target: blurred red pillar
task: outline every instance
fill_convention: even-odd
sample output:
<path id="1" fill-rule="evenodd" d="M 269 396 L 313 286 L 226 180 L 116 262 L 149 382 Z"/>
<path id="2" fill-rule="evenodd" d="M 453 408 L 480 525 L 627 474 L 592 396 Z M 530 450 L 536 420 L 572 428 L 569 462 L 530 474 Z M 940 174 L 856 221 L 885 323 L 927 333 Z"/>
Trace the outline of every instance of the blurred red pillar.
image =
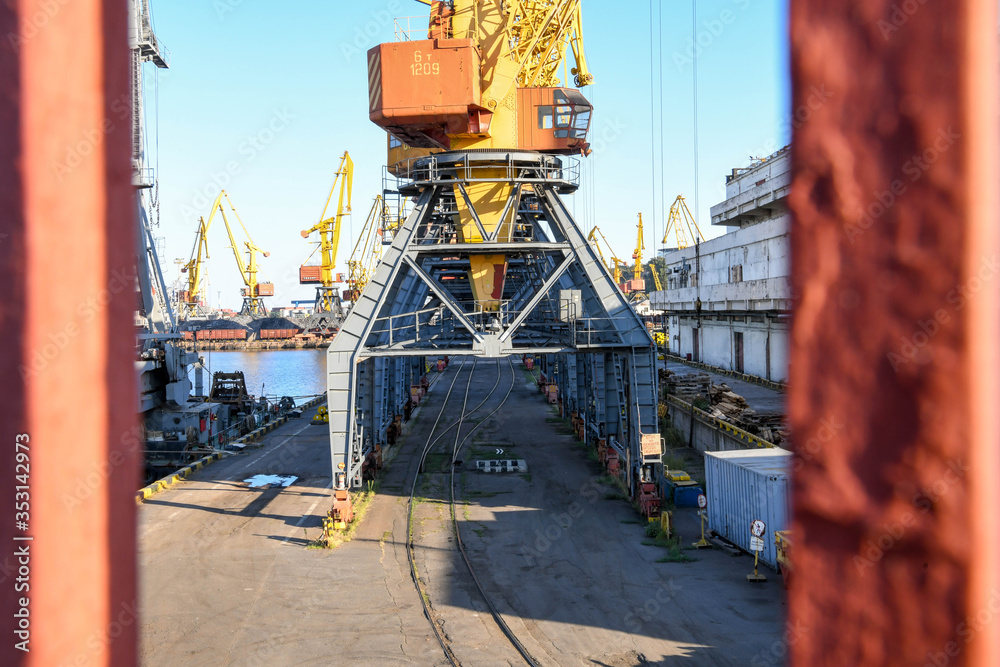
<path id="1" fill-rule="evenodd" d="M 791 0 L 791 53 L 794 115 L 792 209 L 793 280 L 797 303 L 792 333 L 790 415 L 797 455 L 794 488 L 795 580 L 790 591 L 790 621 L 797 626 L 790 652 L 795 665 L 1000 665 L 1000 550 L 998 546 L 1000 470 L 997 429 L 1000 266 L 998 235 L 998 108 L 996 0 L 919 1 L 915 0 Z"/>
<path id="2" fill-rule="evenodd" d="M 0 4 L 0 155 L 0 371 L 0 471 L 0 617 L 0 663 L 7 665 L 125 665 L 137 663 L 137 640 L 134 500 L 141 450 L 130 431 L 135 420 L 134 339 L 132 316 L 135 306 L 133 275 L 134 193 L 130 184 L 129 69 L 125 2 L 105 0 L 7 0 Z M 30 458 L 28 531 L 17 528 L 15 518 L 15 437 L 27 433 Z M 29 598 L 30 653 L 17 649 L 16 613 L 21 597 Z M 30 575 L 24 576 L 16 550 L 28 545 Z M 28 534 L 32 541 L 13 540 Z"/>

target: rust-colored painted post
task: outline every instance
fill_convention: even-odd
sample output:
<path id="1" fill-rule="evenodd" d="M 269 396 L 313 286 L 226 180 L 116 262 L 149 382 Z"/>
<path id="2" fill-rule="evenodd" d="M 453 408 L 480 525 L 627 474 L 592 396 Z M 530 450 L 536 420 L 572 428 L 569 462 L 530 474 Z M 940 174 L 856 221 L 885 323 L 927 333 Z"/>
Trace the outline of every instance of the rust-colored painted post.
<path id="1" fill-rule="evenodd" d="M 795 626 L 790 652 L 794 665 L 1000 665 L 1000 551 L 998 547 L 1000 471 L 997 428 L 1000 266 L 998 235 L 998 142 L 997 21 L 995 0 L 791 0 L 793 104 L 798 125 L 793 140 L 794 178 L 792 187 L 794 290 L 798 300 L 793 324 L 789 407 L 796 448 L 794 490 L 795 580 L 790 591 L 790 620 Z"/>
<path id="2" fill-rule="evenodd" d="M 128 665 L 137 663 L 137 641 L 134 490 L 138 487 L 140 450 L 131 431 L 135 421 L 134 334 L 132 319 L 135 303 L 133 276 L 134 193 L 130 185 L 130 130 L 127 116 L 129 56 L 126 31 L 127 5 L 119 0 L 10 0 L 0 3 L 0 358 L 0 612 L 0 665 Z M 15 485 L 27 487 L 27 507 L 25 516 L 15 517 Z M 17 434 L 28 434 L 23 440 L 30 467 L 15 469 Z M 20 600 L 28 601 L 26 618 Z"/>

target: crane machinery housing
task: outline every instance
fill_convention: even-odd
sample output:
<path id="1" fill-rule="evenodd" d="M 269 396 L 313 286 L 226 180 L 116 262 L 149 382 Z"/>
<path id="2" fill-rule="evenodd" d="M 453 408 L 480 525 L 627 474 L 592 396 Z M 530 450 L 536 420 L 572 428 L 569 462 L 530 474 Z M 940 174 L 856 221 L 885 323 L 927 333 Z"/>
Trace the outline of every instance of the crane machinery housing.
<path id="1" fill-rule="evenodd" d="M 329 423 L 334 493 L 333 522 L 348 522 L 353 514 L 349 492 L 377 467 L 378 456 L 425 371 L 426 357 L 445 355 L 499 358 L 531 353 L 548 383 L 557 385 L 563 414 L 577 413 L 588 440 L 638 501 L 655 496 L 663 486 L 653 341 L 597 251 L 577 225 L 559 195 L 577 191 L 582 160 L 587 154 L 592 107 L 580 91 L 557 79 L 571 50 L 575 86 L 593 83 L 584 54 L 580 0 L 434 0 L 424 29 L 397 32 L 398 40 L 368 50 L 369 119 L 390 133 L 390 162 L 407 145 L 413 153 L 388 167 L 398 180 L 395 190 L 414 203 L 328 350 Z"/>
<path id="2" fill-rule="evenodd" d="M 195 314 L 202 301 L 202 285 L 204 274 L 204 260 L 209 258 L 207 236 L 212 223 L 217 212 L 221 214 L 244 286 L 241 290 L 243 301 L 241 313 L 255 317 L 267 316 L 267 310 L 262 297 L 274 295 L 274 283 L 258 281 L 258 254 L 268 258 L 270 253 L 263 250 L 254 243 L 226 191 L 222 190 L 213 202 L 207 222 L 204 217 L 200 218 L 191 260 L 181 269 L 188 274 L 188 289 L 182 292 L 182 301 L 188 315 Z M 248 258 L 245 262 L 222 203 L 224 197 L 244 232 L 246 240 L 242 243 Z"/>
<path id="3" fill-rule="evenodd" d="M 349 153 L 345 150 L 335 173 L 335 178 L 323 208 L 319 221 L 309 229 L 301 232 L 302 237 L 308 239 L 315 231 L 320 236 L 317 248 L 320 252 L 320 265 L 304 264 L 299 268 L 299 284 L 317 284 L 314 310 L 315 314 L 330 314 L 332 328 L 336 327 L 344 318 L 341 296 L 336 283 L 343 283 L 343 274 L 334 274 L 343 218 L 351 213 L 354 165 Z M 334 194 L 340 186 L 336 210 L 330 217 L 326 216 Z"/>

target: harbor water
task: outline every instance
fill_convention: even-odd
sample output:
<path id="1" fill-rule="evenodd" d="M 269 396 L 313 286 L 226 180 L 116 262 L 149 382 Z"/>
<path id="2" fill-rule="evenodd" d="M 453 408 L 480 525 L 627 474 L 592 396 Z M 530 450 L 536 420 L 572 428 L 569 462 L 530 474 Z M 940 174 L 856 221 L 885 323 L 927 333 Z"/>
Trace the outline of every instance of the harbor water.
<path id="1" fill-rule="evenodd" d="M 263 395 L 273 399 L 291 395 L 299 404 L 313 396 L 324 393 L 326 389 L 326 349 L 284 349 L 280 350 L 241 351 L 201 351 L 207 369 L 204 378 L 206 394 L 211 388 L 211 373 L 243 371 L 248 392 L 258 398 Z"/>

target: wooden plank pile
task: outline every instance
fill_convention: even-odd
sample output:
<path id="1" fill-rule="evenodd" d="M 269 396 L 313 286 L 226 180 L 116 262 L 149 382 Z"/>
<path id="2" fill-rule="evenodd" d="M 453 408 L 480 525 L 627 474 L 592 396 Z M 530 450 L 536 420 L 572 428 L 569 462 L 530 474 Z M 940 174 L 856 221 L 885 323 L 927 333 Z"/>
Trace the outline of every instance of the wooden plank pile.
<path id="1" fill-rule="evenodd" d="M 706 398 L 709 394 L 711 383 L 709 375 L 705 373 L 691 373 L 681 375 L 667 369 L 659 369 L 659 376 L 660 385 L 663 392 L 676 395 L 681 398 L 690 402 L 697 397 Z"/>
<path id="2" fill-rule="evenodd" d="M 726 421 L 773 444 L 780 444 L 787 439 L 787 428 L 784 422 L 784 416 L 779 413 L 766 413 L 760 414 L 750 407 L 742 396 L 732 391 L 726 383 L 712 384 L 710 391 L 710 399 L 712 406 L 710 413 L 715 417 Z"/>

